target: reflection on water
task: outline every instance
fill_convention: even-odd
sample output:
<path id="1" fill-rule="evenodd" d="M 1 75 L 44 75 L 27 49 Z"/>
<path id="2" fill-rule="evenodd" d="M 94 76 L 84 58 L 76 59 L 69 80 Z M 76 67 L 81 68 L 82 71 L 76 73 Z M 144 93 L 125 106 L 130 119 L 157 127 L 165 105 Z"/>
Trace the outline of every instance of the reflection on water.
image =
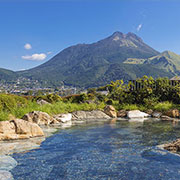
<path id="1" fill-rule="evenodd" d="M 157 149 L 156 145 L 165 143 L 180 137 L 180 124 L 164 121 L 148 120 L 144 122 L 133 122 L 112 120 L 110 123 L 100 124 L 95 123 L 86 125 L 80 125 L 71 129 L 60 131 L 43 142 L 40 148 L 24 154 L 14 154 L 14 157 L 19 164 L 12 171 L 14 179 L 21 180 L 44 179 L 48 180 L 69 179 L 81 180 L 86 179 L 120 180 L 118 179 L 129 180 L 133 179 L 138 180 L 144 179 L 151 180 L 161 179 L 165 180 L 174 179 L 180 180 L 180 156 L 172 154 L 164 150 Z"/>

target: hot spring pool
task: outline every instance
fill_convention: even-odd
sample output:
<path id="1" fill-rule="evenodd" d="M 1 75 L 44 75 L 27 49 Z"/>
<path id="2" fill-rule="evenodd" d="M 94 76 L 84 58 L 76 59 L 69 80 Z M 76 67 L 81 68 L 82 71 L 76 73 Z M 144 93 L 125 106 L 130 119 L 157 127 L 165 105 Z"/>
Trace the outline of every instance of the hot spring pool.
<path id="1" fill-rule="evenodd" d="M 168 152 L 157 148 L 156 145 L 162 144 L 180 137 L 180 123 L 167 122 L 152 120 L 153 119 L 142 122 L 138 122 L 118 121 L 112 125 L 112 123 L 96 124 L 96 123 L 77 126 L 70 129 L 61 130 L 44 141 L 39 148 L 26 153 L 19 153 L 12 156 L 18 163 L 18 164 L 11 172 L 15 180 L 67 180 L 79 180 L 90 179 L 97 180 L 101 179 L 106 180 L 162 180 L 180 180 L 180 156 Z"/>

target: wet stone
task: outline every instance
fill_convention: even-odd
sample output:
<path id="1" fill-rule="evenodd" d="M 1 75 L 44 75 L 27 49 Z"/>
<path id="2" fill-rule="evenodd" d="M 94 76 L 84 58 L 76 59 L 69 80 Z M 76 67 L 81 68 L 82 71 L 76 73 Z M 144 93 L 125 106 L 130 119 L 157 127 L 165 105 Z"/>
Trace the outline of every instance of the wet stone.
<path id="1" fill-rule="evenodd" d="M 13 176 L 12 175 L 9 171 L 1 170 L 0 171 L 0 180 L 14 180 Z"/>

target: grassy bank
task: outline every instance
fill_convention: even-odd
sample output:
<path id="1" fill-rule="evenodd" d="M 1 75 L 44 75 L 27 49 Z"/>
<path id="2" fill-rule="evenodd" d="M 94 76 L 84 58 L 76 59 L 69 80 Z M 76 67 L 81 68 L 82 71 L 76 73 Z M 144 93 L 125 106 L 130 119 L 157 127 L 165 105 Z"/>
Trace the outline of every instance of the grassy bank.
<path id="1" fill-rule="evenodd" d="M 149 106 L 144 104 L 143 105 L 139 104 L 119 104 L 117 100 L 116 102 L 113 103 L 114 107 L 118 110 L 122 110 L 120 109 L 127 110 L 135 110 L 146 111 L 150 109 L 152 109 L 154 111 L 164 112 L 175 108 L 180 110 L 180 105 L 176 104 L 174 104 L 171 102 L 167 101 L 163 102 L 159 102 L 155 103 L 154 104 L 153 106 Z"/>
<path id="2" fill-rule="evenodd" d="M 26 103 L 20 105 L 16 104 L 13 105 L 15 106 L 8 107 L 10 108 L 5 107 L 0 110 L 0 120 L 9 120 L 11 116 L 18 118 L 22 118 L 24 114 L 28 113 L 32 111 L 41 111 L 46 112 L 51 115 L 55 115 L 55 114 L 71 112 L 81 110 L 86 110 L 84 111 L 99 109 L 103 109 L 105 105 L 103 102 L 97 104 L 95 103 L 87 104 L 89 103 L 77 103 L 58 101 L 59 102 L 54 102 L 50 104 L 40 105 L 38 104 L 34 101 L 29 100 L 25 100 Z M 3 102 L 5 106 L 9 103 L 6 103 L 6 104 Z M 12 96 L 11 98 L 13 98 Z"/>
<path id="3" fill-rule="evenodd" d="M 103 110 L 106 104 L 107 103 L 102 102 L 96 103 L 89 103 L 91 104 L 85 103 L 77 103 L 58 101 L 59 102 L 54 102 L 51 104 L 40 105 L 35 102 L 36 101 L 26 100 L 24 104 L 19 105 L 17 104 L 9 109 L 5 108 L 6 109 L 1 109 L 0 114 L 0 121 L 7 120 L 9 120 L 12 116 L 17 118 L 21 118 L 27 113 L 34 111 L 42 111 L 48 113 L 49 115 L 53 115 L 61 113 L 66 113 L 81 110 L 87 111 L 94 110 L 98 109 Z M 154 108 L 143 105 L 133 104 L 121 104 L 120 105 L 118 101 L 113 101 L 112 104 L 116 109 L 117 111 L 122 109 L 127 110 L 138 110 L 145 111 L 149 109 L 156 111 L 164 112 L 170 110 L 168 109 L 176 108 L 180 110 L 180 106 L 169 102 L 167 102 L 169 101 L 156 103 L 153 107 Z"/>

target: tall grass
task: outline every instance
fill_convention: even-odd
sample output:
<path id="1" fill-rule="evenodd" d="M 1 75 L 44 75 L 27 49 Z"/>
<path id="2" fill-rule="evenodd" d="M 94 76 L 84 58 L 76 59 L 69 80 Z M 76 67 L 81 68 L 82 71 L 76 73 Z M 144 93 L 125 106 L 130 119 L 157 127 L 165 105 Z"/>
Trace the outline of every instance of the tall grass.
<path id="1" fill-rule="evenodd" d="M 124 104 L 126 103 L 122 104 L 121 104 L 117 101 L 113 101 L 113 106 L 114 106 L 116 110 L 123 110 L 121 109 L 129 111 L 127 110 L 139 110 L 144 111 L 148 108 L 142 105 L 132 104 Z"/>
<path id="2" fill-rule="evenodd" d="M 97 104 L 93 103 L 92 104 L 82 103 L 83 104 L 73 103 L 68 102 L 66 103 L 61 101 L 51 104 L 42 105 L 42 106 L 39 105 L 35 102 L 28 101 L 30 102 L 24 106 L 16 107 L 12 108 L 8 111 L 0 111 L 0 120 L 7 120 L 9 119 L 9 115 L 11 115 L 17 118 L 21 118 L 27 113 L 34 111 L 40 111 L 48 113 L 49 115 L 53 115 L 61 113 L 66 113 L 81 110 L 87 111 L 91 110 L 102 109 L 106 106 L 105 105 L 104 103 Z"/>
<path id="3" fill-rule="evenodd" d="M 167 102 L 161 102 L 156 104 L 153 109 L 159 111 L 163 111 L 161 112 L 166 111 L 171 109 L 176 106 L 172 104 L 174 103 L 170 102 L 166 101 Z"/>

